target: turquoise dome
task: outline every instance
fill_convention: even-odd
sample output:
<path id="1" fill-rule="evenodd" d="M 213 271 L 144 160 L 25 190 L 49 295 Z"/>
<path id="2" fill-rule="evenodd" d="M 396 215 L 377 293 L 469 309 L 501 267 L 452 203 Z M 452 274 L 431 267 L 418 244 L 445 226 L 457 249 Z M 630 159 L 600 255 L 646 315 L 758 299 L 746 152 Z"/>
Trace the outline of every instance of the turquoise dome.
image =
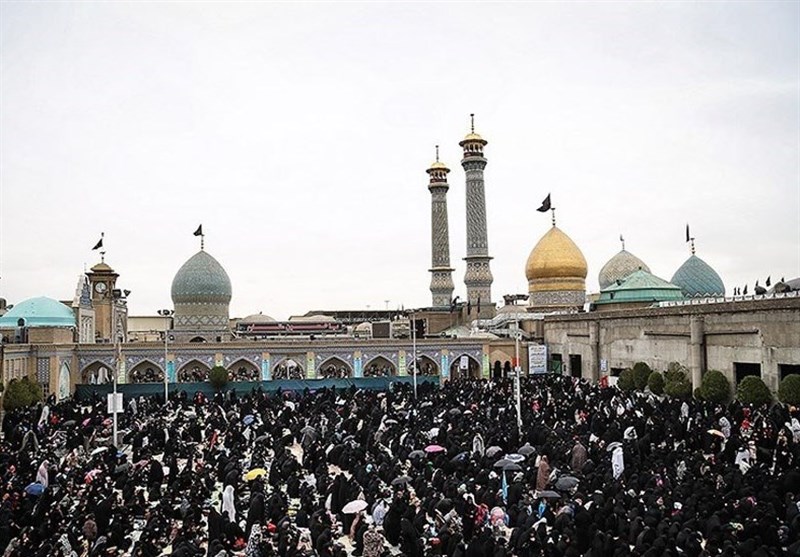
<path id="1" fill-rule="evenodd" d="M 171 290 L 172 303 L 221 303 L 226 304 L 230 302 L 232 295 L 232 290 L 230 278 L 219 262 L 205 251 L 200 251 L 183 264 L 173 279 Z"/>
<path id="2" fill-rule="evenodd" d="M 29 328 L 50 327 L 76 327 L 76 320 L 72 309 L 59 301 L 46 297 L 39 297 L 26 300 L 17 304 L 0 318 L 0 328 L 16 328 L 20 319 L 24 319 L 24 325 Z"/>
<path id="3" fill-rule="evenodd" d="M 599 298 L 595 303 L 599 305 L 622 303 L 652 303 L 664 301 L 674 301 L 684 299 L 679 287 L 664 280 L 640 268 L 623 280 L 619 279 L 612 285 L 602 290 Z"/>
<path id="4" fill-rule="evenodd" d="M 725 288 L 721 278 L 715 270 L 700 258 L 693 254 L 681 265 L 672 277 L 671 282 L 681 288 L 685 296 L 690 298 L 697 297 L 705 297 L 724 296 L 725 292 Z"/>

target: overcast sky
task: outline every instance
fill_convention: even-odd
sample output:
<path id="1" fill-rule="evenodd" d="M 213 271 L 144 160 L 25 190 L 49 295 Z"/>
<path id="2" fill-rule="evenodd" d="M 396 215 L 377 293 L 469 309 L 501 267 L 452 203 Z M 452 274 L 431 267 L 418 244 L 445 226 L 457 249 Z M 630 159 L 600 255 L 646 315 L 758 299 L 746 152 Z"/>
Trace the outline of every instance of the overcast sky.
<path id="1" fill-rule="evenodd" d="M 13 304 L 31 296 L 72 297 L 80 272 L 100 259 L 91 249 L 104 231 L 108 262 L 121 276 L 119 286 L 130 289 L 129 310 L 136 316 L 171 306 L 170 285 L 175 272 L 200 246 L 192 232 L 203 223 L 207 250 L 226 268 L 233 284 L 232 317 L 263 311 L 279 319 L 313 310 L 430 306 L 430 197 L 426 172 L 438 143 L 450 169 L 449 216 L 455 293 L 464 298 L 465 199 L 459 142 L 468 131 L 470 111 L 476 113 L 476 131 L 487 139 L 486 196 L 495 301 L 504 294 L 528 292 L 524 270 L 529 251 L 550 226 L 550 217 L 534 211 L 551 192 L 559 225 L 581 248 L 589 264 L 588 291 L 597 291 L 600 267 L 619 250 L 620 233 L 630 250 L 667 281 L 690 253 L 683 236 L 687 221 L 697 239 L 697 253 L 720 273 L 727 288 L 800 275 L 800 5 L 796 2 L 742 2 L 461 4 L 100 2 L 2 3 L 0 274 L 0 294 Z"/>

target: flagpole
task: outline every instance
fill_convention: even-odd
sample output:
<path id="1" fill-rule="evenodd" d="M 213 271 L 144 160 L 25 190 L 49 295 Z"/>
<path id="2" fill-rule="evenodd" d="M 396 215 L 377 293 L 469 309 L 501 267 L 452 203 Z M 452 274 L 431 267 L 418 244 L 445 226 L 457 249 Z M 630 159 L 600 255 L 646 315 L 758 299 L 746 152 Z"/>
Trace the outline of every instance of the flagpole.
<path id="1" fill-rule="evenodd" d="M 417 398 L 417 365 L 416 358 L 417 360 L 416 341 L 415 314 L 412 310 L 412 322 L 411 324 L 412 342 L 413 362 L 412 360 L 413 368 L 413 387 L 415 401 Z"/>

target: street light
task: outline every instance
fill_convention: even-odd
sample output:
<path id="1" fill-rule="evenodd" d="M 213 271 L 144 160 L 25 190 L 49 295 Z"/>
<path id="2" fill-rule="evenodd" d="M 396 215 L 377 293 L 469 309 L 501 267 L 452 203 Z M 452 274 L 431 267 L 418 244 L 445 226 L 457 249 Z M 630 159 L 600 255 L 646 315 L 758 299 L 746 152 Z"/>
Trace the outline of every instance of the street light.
<path id="1" fill-rule="evenodd" d="M 516 319 L 514 332 L 515 344 L 515 387 L 517 422 L 519 435 L 522 436 L 521 404 L 521 392 L 520 379 L 521 371 L 519 351 L 519 344 L 522 334 L 519 328 L 519 321 Z"/>
<path id="2" fill-rule="evenodd" d="M 161 316 L 166 317 L 164 325 L 164 367 L 163 371 L 164 375 L 164 383 L 165 405 L 168 403 L 168 356 L 169 326 L 169 320 L 168 318 L 174 314 L 174 310 L 163 309 L 156 312 Z"/>

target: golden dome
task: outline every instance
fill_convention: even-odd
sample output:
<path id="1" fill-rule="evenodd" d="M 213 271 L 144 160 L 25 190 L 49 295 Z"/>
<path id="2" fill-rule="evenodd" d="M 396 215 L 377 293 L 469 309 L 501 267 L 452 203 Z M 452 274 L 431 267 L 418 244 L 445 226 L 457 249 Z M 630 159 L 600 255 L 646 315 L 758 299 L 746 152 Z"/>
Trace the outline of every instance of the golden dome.
<path id="1" fill-rule="evenodd" d="M 440 169 L 449 170 L 445 164 L 437 160 L 437 161 L 433 162 L 430 167 L 429 170 L 430 170 Z"/>
<path id="2" fill-rule="evenodd" d="M 581 290 L 585 288 L 585 280 L 588 270 L 586 261 L 582 253 L 575 243 L 563 232 L 554 225 L 539 241 L 530 253 L 526 266 L 526 276 L 529 282 L 529 291 L 544 290 Z"/>

